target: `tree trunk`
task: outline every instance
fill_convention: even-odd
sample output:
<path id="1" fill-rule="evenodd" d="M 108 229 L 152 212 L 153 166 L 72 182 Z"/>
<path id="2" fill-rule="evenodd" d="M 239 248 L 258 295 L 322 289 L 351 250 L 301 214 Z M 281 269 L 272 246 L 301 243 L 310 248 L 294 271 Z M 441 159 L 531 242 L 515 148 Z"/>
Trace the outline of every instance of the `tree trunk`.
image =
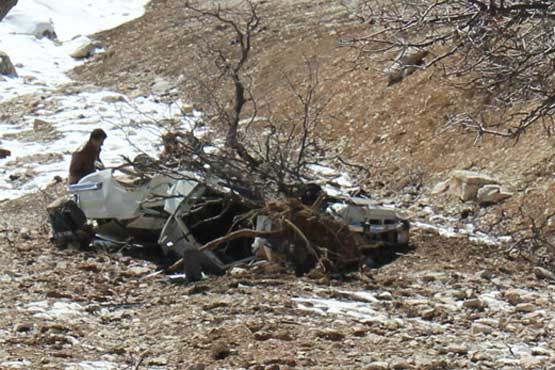
<path id="1" fill-rule="evenodd" d="M 0 0 L 0 21 L 4 18 L 13 7 L 17 4 L 18 0 Z"/>

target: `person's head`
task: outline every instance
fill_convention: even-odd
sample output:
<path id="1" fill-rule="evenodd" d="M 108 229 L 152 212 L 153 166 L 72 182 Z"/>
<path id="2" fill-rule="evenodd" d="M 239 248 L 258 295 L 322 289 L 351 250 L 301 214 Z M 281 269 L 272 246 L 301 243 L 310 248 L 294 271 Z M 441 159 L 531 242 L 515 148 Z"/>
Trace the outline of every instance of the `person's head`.
<path id="1" fill-rule="evenodd" d="M 89 141 L 94 143 L 96 146 L 101 147 L 104 141 L 107 137 L 107 135 L 103 129 L 97 128 L 92 131 L 90 135 Z"/>

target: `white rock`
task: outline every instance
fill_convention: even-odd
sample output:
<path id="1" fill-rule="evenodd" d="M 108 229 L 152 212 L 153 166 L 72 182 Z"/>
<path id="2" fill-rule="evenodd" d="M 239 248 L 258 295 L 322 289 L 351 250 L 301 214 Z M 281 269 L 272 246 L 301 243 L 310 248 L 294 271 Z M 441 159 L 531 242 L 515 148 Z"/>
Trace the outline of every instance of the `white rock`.
<path id="1" fill-rule="evenodd" d="M 508 192 L 503 190 L 500 185 L 493 184 L 489 184 L 483 186 L 478 189 L 476 196 L 476 200 L 480 203 L 497 203 L 512 196 L 512 194 Z"/>
<path id="2" fill-rule="evenodd" d="M 491 176 L 483 173 L 471 171 L 457 170 L 451 173 L 449 179 L 441 183 L 437 184 L 433 191 L 436 193 L 442 192 L 448 189 L 450 193 L 457 196 L 464 201 L 476 200 L 479 190 L 486 185 L 498 184 L 497 180 Z"/>
<path id="3" fill-rule="evenodd" d="M 393 297 L 391 293 L 386 291 L 384 292 L 379 293 L 376 297 L 381 300 L 385 300 L 389 301 L 393 299 Z"/>
<path id="4" fill-rule="evenodd" d="M 521 303 L 517 305 L 516 304 L 515 310 L 519 312 L 533 312 L 536 310 L 536 306 L 531 303 Z"/>
<path id="5" fill-rule="evenodd" d="M 468 348 L 466 345 L 462 344 L 451 344 L 446 348 L 447 352 L 448 353 L 452 353 L 456 354 L 463 355 L 468 353 Z"/>
<path id="6" fill-rule="evenodd" d="M 185 104 L 180 107 L 180 110 L 183 115 L 189 115 L 193 114 L 194 110 L 194 109 L 192 105 Z"/>
<path id="7" fill-rule="evenodd" d="M 159 76 L 154 79 L 154 81 L 151 86 L 151 92 L 155 95 L 163 95 L 167 93 L 174 88 L 175 88 L 175 84 L 171 81 L 165 78 Z"/>
<path id="8" fill-rule="evenodd" d="M 435 195 L 438 194 L 442 193 L 448 190 L 449 188 L 450 182 L 449 180 L 445 180 L 436 184 L 432 190 L 432 192 L 431 193 Z"/>
<path id="9" fill-rule="evenodd" d="M 423 60 L 429 52 L 423 49 L 414 47 L 408 47 L 400 52 L 396 57 L 394 63 L 383 71 L 388 78 L 388 86 L 401 81 L 402 79 L 416 71 L 423 62 Z"/>
<path id="10" fill-rule="evenodd" d="M 75 45 L 74 51 L 69 55 L 75 59 L 82 59 L 90 57 L 93 55 L 98 47 L 98 44 L 89 38 L 84 36 L 80 36 L 71 42 Z"/>

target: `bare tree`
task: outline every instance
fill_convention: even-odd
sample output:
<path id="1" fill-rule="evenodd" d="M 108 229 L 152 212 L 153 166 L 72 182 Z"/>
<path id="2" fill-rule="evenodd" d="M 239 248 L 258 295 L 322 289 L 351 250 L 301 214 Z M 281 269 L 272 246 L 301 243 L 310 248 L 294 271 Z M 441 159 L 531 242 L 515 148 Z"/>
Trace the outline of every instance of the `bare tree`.
<path id="1" fill-rule="evenodd" d="M 246 103 L 251 99 L 247 95 L 243 73 L 251 51 L 251 40 L 260 24 L 260 20 L 255 2 L 245 1 L 240 4 L 240 8 L 244 8 L 244 13 L 234 14 L 228 11 L 228 15 L 219 4 L 213 9 L 207 10 L 194 6 L 191 2 L 187 1 L 184 6 L 200 18 L 213 20 L 231 28 L 234 35 L 233 43 L 237 45 L 239 53 L 238 57 L 232 58 L 221 48 L 214 47 L 204 48 L 207 55 L 212 57 L 222 76 L 232 81 L 234 94 L 232 109 L 227 110 L 217 109 L 219 119 L 227 125 L 226 144 L 251 166 L 255 167 L 260 163 L 252 157 L 238 138 L 239 123 Z"/>
<path id="2" fill-rule="evenodd" d="M 202 122 L 191 130 L 173 129 L 164 137 L 166 148 L 166 168 L 187 168 L 206 177 L 213 177 L 227 182 L 227 186 L 261 205 L 267 197 L 297 195 L 303 191 L 304 184 L 313 180 L 310 174 L 311 165 L 338 158 L 328 150 L 324 150 L 324 144 L 319 138 L 318 133 L 332 94 L 320 95 L 321 85 L 318 60 L 306 57 L 304 63 L 306 73 L 302 82 L 296 83 L 284 76 L 282 80 L 293 101 L 287 110 L 289 114 L 274 114 L 267 109 L 262 116 L 257 103 L 263 99 L 255 97 L 251 89 L 252 77 L 251 53 L 253 40 L 259 31 L 261 21 L 255 1 L 245 0 L 226 8 L 220 5 L 210 6 L 198 6 L 188 1 L 184 5 L 192 21 L 197 21 L 205 27 L 220 27 L 226 30 L 223 40 L 204 37 L 197 38 L 197 69 L 192 79 L 197 90 L 201 92 L 203 112 Z M 208 133 L 205 126 L 210 126 Z"/>
<path id="3" fill-rule="evenodd" d="M 17 4 L 18 0 L 0 0 L 0 22 L 4 18 L 13 7 Z"/>
<path id="4" fill-rule="evenodd" d="M 427 52 L 426 61 L 420 58 L 417 63 L 406 63 L 405 68 L 419 69 L 437 67 L 447 79 L 462 89 L 471 89 L 487 96 L 490 102 L 486 108 L 480 107 L 479 111 L 453 115 L 449 120 L 449 124 L 457 124 L 476 131 L 480 134 L 493 134 L 508 137 L 517 137 L 528 128 L 539 121 L 551 130 L 555 113 L 555 88 L 554 84 L 555 68 L 555 2 L 544 0 L 531 1 L 513 0 L 396 0 L 392 1 L 368 0 L 349 7 L 365 22 L 370 24 L 368 33 L 352 40 L 351 44 L 359 49 L 363 54 L 378 55 L 389 52 L 398 53 L 397 63 L 404 53 Z"/>

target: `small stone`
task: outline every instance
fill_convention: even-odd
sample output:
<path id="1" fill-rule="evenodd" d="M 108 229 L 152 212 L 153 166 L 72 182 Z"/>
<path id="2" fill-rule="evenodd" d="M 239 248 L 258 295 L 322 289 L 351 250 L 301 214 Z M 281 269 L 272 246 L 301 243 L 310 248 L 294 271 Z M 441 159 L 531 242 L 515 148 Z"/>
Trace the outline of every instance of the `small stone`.
<path id="1" fill-rule="evenodd" d="M 463 307 L 475 309 L 480 309 L 485 307 L 485 306 L 484 302 L 477 298 L 471 298 L 473 299 L 468 299 L 463 302 Z"/>
<path id="2" fill-rule="evenodd" d="M 3 159 L 10 156 L 11 154 L 12 153 L 8 150 L 1 148 L 0 149 L 0 159 Z"/>
<path id="3" fill-rule="evenodd" d="M 99 46 L 96 42 L 86 37 L 80 37 L 75 42 L 79 44 L 75 49 L 70 55 L 73 59 L 82 59 L 90 57 L 94 54 L 96 50 Z"/>
<path id="4" fill-rule="evenodd" d="M 20 228 L 19 234 L 21 238 L 27 240 L 31 239 L 31 234 L 30 230 L 26 228 L 22 228 L 21 230 Z"/>
<path id="5" fill-rule="evenodd" d="M 515 310 L 519 312 L 533 312 L 536 310 L 536 306 L 530 303 L 523 303 L 516 305 Z"/>
<path id="6" fill-rule="evenodd" d="M 294 339 L 292 335 L 290 334 L 288 330 L 284 329 L 280 330 L 278 330 L 273 336 L 273 338 L 278 340 L 285 341 L 290 341 Z"/>
<path id="7" fill-rule="evenodd" d="M 555 273 L 552 272 L 544 268 L 540 267 L 535 267 L 534 269 L 534 273 L 538 279 L 544 279 L 551 280 L 555 280 Z"/>
<path id="8" fill-rule="evenodd" d="M 206 365 L 201 363 L 199 364 L 194 364 L 188 367 L 187 370 L 204 370 L 206 369 Z"/>
<path id="9" fill-rule="evenodd" d="M 390 364 L 391 369 L 396 370 L 403 370 L 412 369 L 412 367 L 408 361 L 404 359 L 393 359 Z"/>
<path id="10" fill-rule="evenodd" d="M 468 353 L 468 348 L 466 345 L 462 344 L 451 344 L 439 351 L 445 354 L 451 353 L 459 355 L 464 355 Z"/>
<path id="11" fill-rule="evenodd" d="M 479 274 L 480 278 L 487 280 L 491 280 L 494 276 L 493 272 L 488 270 L 482 270 L 484 271 L 480 271 Z"/>
<path id="12" fill-rule="evenodd" d="M 212 359 L 216 360 L 220 360 L 224 359 L 230 355 L 230 351 L 228 347 L 225 343 L 221 342 L 218 342 L 213 345 L 210 351 Z"/>
<path id="13" fill-rule="evenodd" d="M 27 322 L 23 322 L 25 323 L 19 323 L 15 325 L 14 330 L 16 332 L 20 332 L 18 333 L 24 332 L 28 332 L 32 331 L 33 327 L 34 327 L 33 323 Z"/>
<path id="14" fill-rule="evenodd" d="M 317 337 L 333 341 L 340 341 L 344 339 L 345 335 L 335 330 L 331 329 L 324 329 L 326 330 L 321 330 L 316 333 Z"/>
<path id="15" fill-rule="evenodd" d="M 483 352 L 475 352 L 471 354 L 470 359 L 473 362 L 486 361 L 490 361 L 494 359 L 494 357 L 493 357 L 487 353 Z"/>
<path id="16" fill-rule="evenodd" d="M 229 272 L 230 275 L 239 275 L 244 274 L 248 271 L 244 268 L 238 267 L 233 267 Z"/>
<path id="17" fill-rule="evenodd" d="M 377 361 L 371 363 L 363 369 L 368 370 L 387 370 L 390 368 L 388 363 L 386 362 L 381 361 Z"/>
<path id="18" fill-rule="evenodd" d="M 261 331 L 263 332 L 256 332 L 254 335 L 254 339 L 258 341 L 265 341 L 270 339 L 273 337 L 272 334 L 266 331 Z"/>
<path id="19" fill-rule="evenodd" d="M 431 320 L 435 317 L 438 316 L 438 312 L 434 308 L 430 308 L 430 309 L 423 310 L 420 314 L 421 317 L 426 320 Z"/>
<path id="20" fill-rule="evenodd" d="M 152 269 L 147 267 L 141 266 L 135 266 L 128 269 L 125 274 L 132 277 L 137 277 L 145 275 L 153 271 L 152 270 Z"/>
<path id="21" fill-rule="evenodd" d="M 393 300 L 393 297 L 391 293 L 386 291 L 380 293 L 376 296 L 378 299 L 383 300 L 389 301 Z"/>
<path id="22" fill-rule="evenodd" d="M 44 131 L 51 130 L 53 129 L 53 125 L 51 123 L 44 120 L 39 119 L 35 119 L 33 122 L 33 130 L 36 131 Z"/>
<path id="23" fill-rule="evenodd" d="M 103 102 L 110 103 L 125 103 L 126 101 L 125 97 L 121 95 L 109 95 L 111 96 L 106 96 L 101 99 Z"/>
<path id="24" fill-rule="evenodd" d="M 13 77 L 17 76 L 17 73 L 8 55 L 0 50 L 0 75 L 4 75 L 8 76 Z"/>
<path id="25" fill-rule="evenodd" d="M 194 111 L 194 107 L 191 105 L 185 104 L 180 107 L 180 110 L 183 115 L 192 115 Z"/>
<path id="26" fill-rule="evenodd" d="M 504 297 L 510 304 L 515 306 L 523 302 L 523 299 L 520 293 L 521 292 L 519 292 L 515 290 L 511 289 L 504 292 Z"/>
<path id="27" fill-rule="evenodd" d="M 353 333 L 352 331 L 353 336 L 358 337 L 363 337 L 368 333 L 368 329 L 363 327 L 357 327 L 353 328 Z"/>

